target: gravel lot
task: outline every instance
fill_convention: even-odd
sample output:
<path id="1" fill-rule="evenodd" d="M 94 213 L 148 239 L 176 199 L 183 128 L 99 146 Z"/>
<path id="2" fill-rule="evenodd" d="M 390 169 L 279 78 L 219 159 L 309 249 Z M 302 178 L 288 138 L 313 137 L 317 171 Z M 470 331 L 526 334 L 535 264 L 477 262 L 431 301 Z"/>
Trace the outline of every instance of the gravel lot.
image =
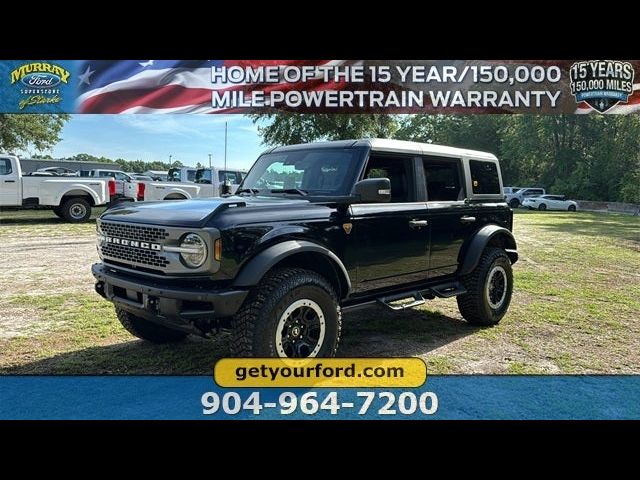
<path id="1" fill-rule="evenodd" d="M 640 218 L 613 214 L 540 212 L 517 211 L 515 222 L 515 232 L 522 260 L 514 267 L 516 283 L 511 310 L 498 327 L 481 329 L 467 325 L 458 314 L 455 299 L 433 301 L 420 308 L 398 314 L 379 308 L 346 315 L 340 356 L 418 356 L 426 359 L 431 373 L 533 374 L 588 373 L 640 373 Z M 210 374 L 213 362 L 228 353 L 224 334 L 210 340 L 191 338 L 178 346 L 154 346 L 133 338 L 119 326 L 110 304 L 94 294 L 90 265 L 97 260 L 93 224 L 67 225 L 46 211 L 0 212 L 0 374 L 101 374 L 105 373 Z"/>

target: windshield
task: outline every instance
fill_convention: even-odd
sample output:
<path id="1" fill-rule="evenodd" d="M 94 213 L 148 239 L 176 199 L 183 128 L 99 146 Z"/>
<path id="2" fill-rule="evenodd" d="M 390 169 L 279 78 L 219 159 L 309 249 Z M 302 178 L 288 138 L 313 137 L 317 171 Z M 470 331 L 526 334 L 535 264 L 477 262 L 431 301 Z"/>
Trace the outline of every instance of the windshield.
<path id="1" fill-rule="evenodd" d="M 350 148 L 346 149 L 331 149 L 326 148 L 314 150 L 308 149 L 295 151 L 266 154 L 260 157 L 245 178 L 239 190 L 250 190 L 254 193 L 264 194 L 277 193 L 291 193 L 296 190 L 309 195 L 322 196 L 341 196 L 349 194 L 363 153 L 363 149 Z"/>

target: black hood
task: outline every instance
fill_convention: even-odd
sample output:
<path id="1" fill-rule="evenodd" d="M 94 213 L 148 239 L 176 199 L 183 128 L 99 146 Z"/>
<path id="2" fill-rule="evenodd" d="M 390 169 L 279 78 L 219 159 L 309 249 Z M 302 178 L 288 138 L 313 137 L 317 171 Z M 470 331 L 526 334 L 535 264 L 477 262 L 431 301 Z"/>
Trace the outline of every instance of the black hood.
<path id="1" fill-rule="evenodd" d="M 113 207 L 101 214 L 102 219 L 109 220 L 160 225 L 190 227 L 204 227 L 213 216 L 229 208 L 247 208 L 253 206 L 261 206 L 295 204 L 301 204 L 308 203 L 308 201 L 288 198 L 262 197 L 248 197 L 232 196 L 234 197 L 181 200 L 168 200 L 156 202 L 124 202 Z"/>

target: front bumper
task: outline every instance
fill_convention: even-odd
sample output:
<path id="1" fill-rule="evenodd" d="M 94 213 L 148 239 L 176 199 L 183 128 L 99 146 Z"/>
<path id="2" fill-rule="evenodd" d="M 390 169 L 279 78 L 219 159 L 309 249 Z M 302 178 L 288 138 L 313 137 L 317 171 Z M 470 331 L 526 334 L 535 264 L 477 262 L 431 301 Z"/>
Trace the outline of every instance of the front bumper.
<path id="1" fill-rule="evenodd" d="M 92 273 L 96 279 L 95 289 L 101 296 L 111 301 L 118 307 L 135 315 L 165 326 L 169 328 L 202 335 L 207 332 L 202 328 L 207 320 L 233 316 L 239 309 L 248 294 L 248 290 L 223 289 L 219 290 L 211 290 L 194 287 L 190 288 L 171 286 L 155 280 L 141 279 L 117 272 L 101 263 L 97 263 L 92 266 Z"/>

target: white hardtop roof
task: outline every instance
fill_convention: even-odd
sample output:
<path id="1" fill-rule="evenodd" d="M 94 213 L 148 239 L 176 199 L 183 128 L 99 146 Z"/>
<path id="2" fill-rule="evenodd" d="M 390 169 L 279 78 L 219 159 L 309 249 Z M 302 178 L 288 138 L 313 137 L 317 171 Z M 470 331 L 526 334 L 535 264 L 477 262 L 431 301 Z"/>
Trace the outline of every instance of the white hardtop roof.
<path id="1" fill-rule="evenodd" d="M 275 148 L 264 153 L 269 153 L 310 148 L 336 148 L 359 147 L 361 146 L 368 147 L 375 151 L 385 151 L 429 155 L 436 155 L 460 157 L 463 156 L 496 160 L 496 157 L 490 153 L 472 150 L 425 143 L 388 139 L 383 139 L 373 138 L 369 139 L 348 140 L 321 142 L 284 146 Z"/>

